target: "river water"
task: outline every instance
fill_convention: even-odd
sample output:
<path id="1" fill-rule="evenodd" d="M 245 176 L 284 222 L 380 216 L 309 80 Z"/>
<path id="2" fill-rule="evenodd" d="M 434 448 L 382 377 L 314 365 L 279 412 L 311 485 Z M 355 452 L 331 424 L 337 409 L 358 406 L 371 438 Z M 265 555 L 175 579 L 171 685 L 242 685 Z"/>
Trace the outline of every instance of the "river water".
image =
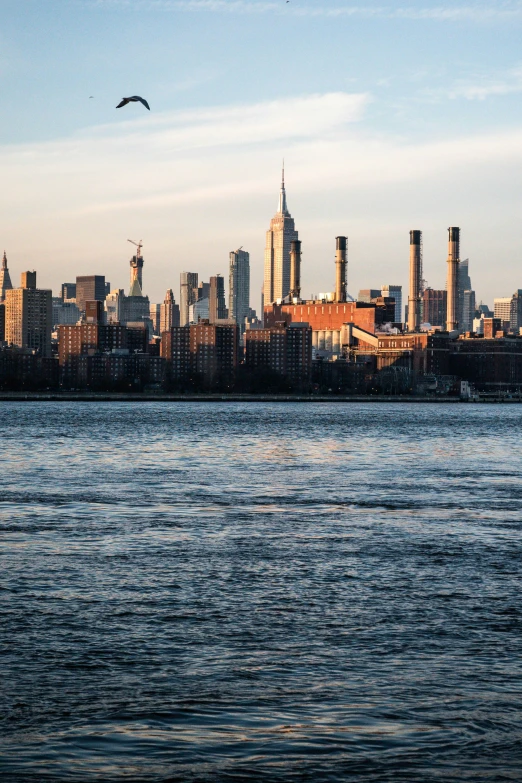
<path id="1" fill-rule="evenodd" d="M 358 781 L 520 781 L 522 777 L 522 651 L 521 594 L 522 406 L 421 404 L 63 403 L 0 403 L 1 641 L 0 720 L 3 781 Z"/>

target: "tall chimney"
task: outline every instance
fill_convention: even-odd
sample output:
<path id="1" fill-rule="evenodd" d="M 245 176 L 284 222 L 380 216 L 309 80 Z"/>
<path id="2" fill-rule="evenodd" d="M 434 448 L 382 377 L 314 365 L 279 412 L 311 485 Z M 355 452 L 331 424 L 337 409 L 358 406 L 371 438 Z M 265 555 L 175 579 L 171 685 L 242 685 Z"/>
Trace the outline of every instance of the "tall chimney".
<path id="1" fill-rule="evenodd" d="M 451 226 L 448 230 L 449 235 L 448 244 L 448 257 L 447 262 L 448 266 L 447 273 L 447 306 L 446 327 L 449 332 L 458 329 L 458 269 L 460 261 L 460 228 Z"/>
<path id="2" fill-rule="evenodd" d="M 290 248 L 290 297 L 293 298 L 300 299 L 300 275 L 301 253 L 301 240 L 292 240 Z"/>
<path id="3" fill-rule="evenodd" d="M 336 270 L 336 276 L 335 299 L 336 302 L 346 302 L 346 279 L 347 257 L 347 237 L 343 236 L 338 236 L 336 239 L 336 254 L 335 258 Z"/>
<path id="4" fill-rule="evenodd" d="M 410 230 L 410 273 L 409 286 L 408 309 L 408 322 L 407 327 L 409 332 L 417 332 L 420 327 L 420 300 L 422 269 L 421 245 L 422 241 L 422 232 L 419 230 Z"/>

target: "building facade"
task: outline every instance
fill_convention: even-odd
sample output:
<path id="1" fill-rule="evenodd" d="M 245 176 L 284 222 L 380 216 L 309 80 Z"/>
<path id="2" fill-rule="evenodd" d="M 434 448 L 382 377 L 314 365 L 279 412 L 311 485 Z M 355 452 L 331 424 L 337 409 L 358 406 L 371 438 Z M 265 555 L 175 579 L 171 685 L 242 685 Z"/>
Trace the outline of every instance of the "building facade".
<path id="1" fill-rule="evenodd" d="M 395 304 L 394 323 L 402 323 L 402 285 L 383 285 L 381 291 L 382 297 L 395 300 Z"/>
<path id="2" fill-rule="evenodd" d="M 80 276 L 76 277 L 76 304 L 81 312 L 85 311 L 85 301 L 97 300 L 104 302 L 106 297 L 105 288 L 105 276 L 99 275 L 91 275 L 87 276 Z"/>
<path id="3" fill-rule="evenodd" d="M 461 332 L 473 332 L 473 324 L 476 308 L 476 304 L 475 291 L 471 290 L 465 290 L 463 293 L 463 304 L 461 326 Z"/>
<path id="4" fill-rule="evenodd" d="M 174 326 L 180 326 L 180 310 L 178 305 L 176 305 L 172 289 L 169 289 L 166 293 L 165 299 L 160 308 L 159 331 L 156 333 L 161 334 L 169 330 Z"/>
<path id="5" fill-rule="evenodd" d="M 52 291 L 36 289 L 36 273 L 30 273 L 30 278 L 23 272 L 22 279 L 25 284 L 30 283 L 31 287 L 22 287 L 15 289 L 6 290 L 5 306 L 5 340 L 8 344 L 33 351 L 44 357 L 51 357 L 52 303 Z"/>
<path id="6" fill-rule="evenodd" d="M 225 388 L 233 386 L 238 361 L 239 341 L 239 330 L 236 324 L 212 324 L 207 320 L 183 327 L 174 327 L 169 331 L 162 334 L 160 355 L 170 363 L 173 381 L 182 382 L 196 382 L 208 388 L 219 386 Z"/>
<path id="7" fill-rule="evenodd" d="M 439 327 L 443 329 L 446 323 L 447 301 L 447 294 L 446 290 L 437 290 L 428 287 L 424 290 L 422 298 L 422 322 L 428 323 L 433 327 Z"/>
<path id="8" fill-rule="evenodd" d="M 76 283 L 61 283 L 61 299 L 65 302 L 75 302 L 76 298 Z"/>
<path id="9" fill-rule="evenodd" d="M 64 302 L 61 297 L 53 297 L 52 302 L 52 325 L 54 330 L 59 324 L 76 324 L 80 319 L 81 315 L 78 308 L 74 302 Z"/>
<path id="10" fill-rule="evenodd" d="M 198 278 L 198 273 L 188 272 L 182 272 L 180 276 L 180 325 L 185 326 L 189 324 L 189 308 L 197 300 Z"/>
<path id="11" fill-rule="evenodd" d="M 210 278 L 209 302 L 209 319 L 212 324 L 219 320 L 225 320 L 228 316 L 228 312 L 226 305 L 224 279 L 221 275 L 217 275 Z"/>
<path id="12" fill-rule="evenodd" d="M 230 253 L 229 260 L 230 261 L 229 272 L 229 317 L 234 319 L 239 327 L 241 335 L 245 332 L 245 319 L 249 317 L 250 311 L 250 273 L 249 252 L 239 249 Z"/>
<path id="13" fill-rule="evenodd" d="M 250 369 L 260 369 L 267 368 L 290 380 L 294 383 L 300 384 L 309 382 L 312 363 L 312 329 L 307 323 L 293 323 L 287 327 L 282 324 L 270 328 L 248 329 L 245 333 L 245 365 Z"/>
<path id="14" fill-rule="evenodd" d="M 458 307 L 459 327 L 461 332 L 470 331 L 471 327 L 467 330 L 466 325 L 470 325 L 469 316 L 465 325 L 464 321 L 465 317 L 465 291 L 472 291 L 472 285 L 469 273 L 469 259 L 460 260 L 458 267 Z"/>

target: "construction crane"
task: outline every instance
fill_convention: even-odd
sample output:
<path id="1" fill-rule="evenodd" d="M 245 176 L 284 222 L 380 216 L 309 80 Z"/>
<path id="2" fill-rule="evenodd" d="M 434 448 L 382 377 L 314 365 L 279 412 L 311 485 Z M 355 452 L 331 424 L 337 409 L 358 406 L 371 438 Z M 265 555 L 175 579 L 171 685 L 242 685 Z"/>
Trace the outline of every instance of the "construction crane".
<path id="1" fill-rule="evenodd" d="M 134 240 L 128 239 L 127 241 L 133 244 L 138 248 L 137 253 L 137 258 L 140 258 L 141 256 L 142 240 L 138 241 L 140 242 L 135 242 Z"/>

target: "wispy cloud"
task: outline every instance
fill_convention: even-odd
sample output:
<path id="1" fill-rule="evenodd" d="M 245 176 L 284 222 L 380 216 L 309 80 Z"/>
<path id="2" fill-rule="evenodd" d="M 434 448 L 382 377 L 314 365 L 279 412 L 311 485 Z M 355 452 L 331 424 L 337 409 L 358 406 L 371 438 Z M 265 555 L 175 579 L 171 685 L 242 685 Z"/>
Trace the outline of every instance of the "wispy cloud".
<path id="1" fill-rule="evenodd" d="M 331 5 L 325 4 L 301 5 L 293 0 L 289 3 L 277 2 L 267 2 L 261 0 L 90 0 L 91 5 L 102 7 L 116 6 L 121 7 L 166 10 L 206 11 L 216 13 L 239 14 L 272 14 L 305 17 L 320 17 L 333 18 L 348 17 L 372 19 L 394 19 L 415 20 L 487 22 L 497 20 L 511 20 L 522 19 L 522 3 L 517 1 L 458 5 L 440 5 L 435 7 L 407 5 L 396 7 L 390 5 L 374 6 L 345 4 Z"/>
<path id="2" fill-rule="evenodd" d="M 319 138 L 325 142 L 344 133 L 349 125 L 360 120 L 371 97 L 366 94 L 329 93 L 243 105 L 165 113 L 88 129 L 69 138 L 46 143 L 4 147 L 0 152 L 4 183 L 12 178 L 11 205 L 24 210 L 27 178 L 35 180 L 34 195 L 41 211 L 54 211 L 60 201 L 62 210 L 102 211 L 125 207 L 132 203 L 146 203 L 152 206 L 168 198 L 172 203 L 181 193 L 184 200 L 217 198 L 220 187 L 224 196 L 230 195 L 231 183 L 223 179 L 226 169 L 215 181 L 208 171 L 219 167 L 218 161 L 235 157 L 244 160 L 264 148 L 279 144 L 288 147 Z M 48 176 L 54 184 L 45 200 L 38 188 Z M 84 178 L 85 188 L 78 188 L 75 183 Z M 137 191 L 133 184 L 137 177 L 141 183 Z M 231 188 L 237 190 L 237 182 Z"/>
<path id="3" fill-rule="evenodd" d="M 519 66 L 504 73 L 493 76 L 485 76 L 471 80 L 458 80 L 455 84 L 449 91 L 448 96 L 452 99 L 460 98 L 462 97 L 468 100 L 484 100 L 489 97 L 505 95 L 522 91 L 522 66 Z"/>

